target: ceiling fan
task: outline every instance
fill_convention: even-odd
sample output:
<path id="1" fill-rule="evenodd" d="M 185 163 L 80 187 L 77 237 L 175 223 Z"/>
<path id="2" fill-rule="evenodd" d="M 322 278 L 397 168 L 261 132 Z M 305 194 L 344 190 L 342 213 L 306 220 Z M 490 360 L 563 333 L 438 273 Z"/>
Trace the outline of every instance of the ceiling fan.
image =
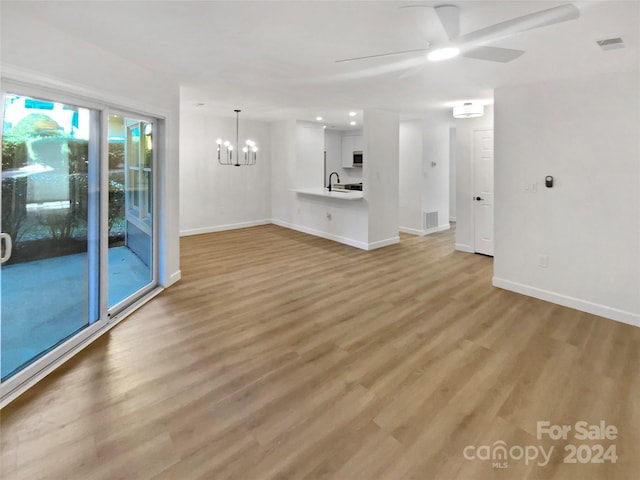
<path id="1" fill-rule="evenodd" d="M 580 10 L 574 5 L 570 3 L 528 14 L 495 24 L 460 36 L 459 7 L 452 5 L 441 5 L 433 7 L 450 41 L 441 44 L 429 45 L 425 48 L 371 55 L 337 60 L 336 63 L 428 51 L 428 59 L 433 61 L 447 59 L 459 55 L 475 59 L 506 63 L 516 59 L 526 52 L 522 50 L 496 47 L 486 45 L 507 37 L 513 36 L 526 31 L 571 20 L 577 19 L 580 15 Z M 426 5 L 407 5 L 399 8 L 432 8 Z"/>

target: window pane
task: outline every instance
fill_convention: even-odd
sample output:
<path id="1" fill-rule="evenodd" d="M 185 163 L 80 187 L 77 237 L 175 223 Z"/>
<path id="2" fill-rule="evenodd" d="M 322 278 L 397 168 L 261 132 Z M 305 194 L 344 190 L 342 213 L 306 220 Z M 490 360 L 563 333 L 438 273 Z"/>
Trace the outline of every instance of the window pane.
<path id="1" fill-rule="evenodd" d="M 89 299 L 89 276 L 98 274 L 90 255 L 96 255 L 97 241 L 88 241 L 89 210 L 90 110 L 39 99 L 6 94 L 2 134 L 2 232 L 12 240 L 13 247 L 11 257 L 2 265 L 1 342 L 1 374 L 3 381 L 95 320 L 97 313 L 93 308 L 90 318 Z"/>
<path id="2" fill-rule="evenodd" d="M 109 225 L 108 306 L 112 307 L 150 283 L 153 279 L 152 262 L 152 223 L 149 215 L 152 192 L 152 155 L 153 147 L 150 123 L 133 118 L 109 115 L 109 152 L 110 162 Z"/>

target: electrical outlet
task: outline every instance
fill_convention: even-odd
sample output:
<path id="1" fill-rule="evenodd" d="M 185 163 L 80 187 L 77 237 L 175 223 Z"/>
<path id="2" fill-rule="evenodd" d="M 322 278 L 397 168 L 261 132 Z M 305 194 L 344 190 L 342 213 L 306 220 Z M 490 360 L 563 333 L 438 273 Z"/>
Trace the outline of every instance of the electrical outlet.
<path id="1" fill-rule="evenodd" d="M 329 220 L 333 219 L 332 218 L 332 216 L 330 212 L 326 212 L 326 218 Z"/>
<path id="2" fill-rule="evenodd" d="M 537 259 L 537 265 L 543 268 L 547 268 L 548 266 L 549 259 L 548 255 L 538 254 Z"/>

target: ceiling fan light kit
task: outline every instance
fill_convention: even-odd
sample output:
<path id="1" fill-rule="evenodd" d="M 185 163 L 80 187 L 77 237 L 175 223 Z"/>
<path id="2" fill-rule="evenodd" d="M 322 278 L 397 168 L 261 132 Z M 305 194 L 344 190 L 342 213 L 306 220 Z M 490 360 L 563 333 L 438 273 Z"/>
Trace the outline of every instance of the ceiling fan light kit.
<path id="1" fill-rule="evenodd" d="M 449 40 L 434 43 L 426 42 L 427 48 L 412 50 L 407 50 L 363 56 L 339 60 L 336 62 L 344 62 L 428 51 L 427 58 L 431 61 L 445 60 L 459 55 L 468 58 L 503 63 L 511 62 L 525 53 L 521 50 L 492 46 L 488 44 L 532 30 L 576 19 L 580 17 L 580 11 L 572 2 L 562 5 L 535 12 L 491 25 L 463 35 L 460 34 L 460 8 L 453 5 L 439 5 L 432 7 L 423 4 L 402 6 L 401 9 L 425 8 L 433 8 Z"/>
<path id="2" fill-rule="evenodd" d="M 458 56 L 460 53 L 460 49 L 456 47 L 445 47 L 447 48 L 442 48 L 434 50 L 428 53 L 427 58 L 431 61 L 437 61 L 449 59 Z"/>
<path id="3" fill-rule="evenodd" d="M 469 118 L 482 117 L 484 114 L 484 106 L 480 104 L 466 103 L 465 104 L 453 107 L 453 118 Z"/>

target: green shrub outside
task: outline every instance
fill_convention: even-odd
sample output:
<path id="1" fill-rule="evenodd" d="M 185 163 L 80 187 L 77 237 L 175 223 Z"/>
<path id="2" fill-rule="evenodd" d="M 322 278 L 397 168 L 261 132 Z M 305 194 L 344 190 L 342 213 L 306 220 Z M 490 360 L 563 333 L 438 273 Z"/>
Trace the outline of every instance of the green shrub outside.
<path id="1" fill-rule="evenodd" d="M 69 177 L 52 177 L 51 182 L 69 181 L 70 207 L 66 212 L 52 212 L 38 216 L 38 222 L 48 230 L 48 237 L 55 241 L 62 241 L 80 233 L 79 229 L 85 230 L 88 217 L 88 140 L 69 138 L 63 148 L 67 149 L 69 164 Z M 43 114 L 30 114 L 19 122 L 3 136 L 2 147 L 2 170 L 6 172 L 24 167 L 29 163 L 28 143 L 42 137 L 63 137 L 67 135 L 57 122 Z M 9 234 L 16 240 L 19 236 L 27 218 L 27 176 L 14 176 L 2 180 L 2 231 Z M 123 184 L 110 179 L 109 186 L 109 197 L 108 220 L 109 230 L 124 217 L 124 209 L 125 197 Z M 109 169 L 123 169 L 124 159 L 124 144 L 109 144 Z"/>

